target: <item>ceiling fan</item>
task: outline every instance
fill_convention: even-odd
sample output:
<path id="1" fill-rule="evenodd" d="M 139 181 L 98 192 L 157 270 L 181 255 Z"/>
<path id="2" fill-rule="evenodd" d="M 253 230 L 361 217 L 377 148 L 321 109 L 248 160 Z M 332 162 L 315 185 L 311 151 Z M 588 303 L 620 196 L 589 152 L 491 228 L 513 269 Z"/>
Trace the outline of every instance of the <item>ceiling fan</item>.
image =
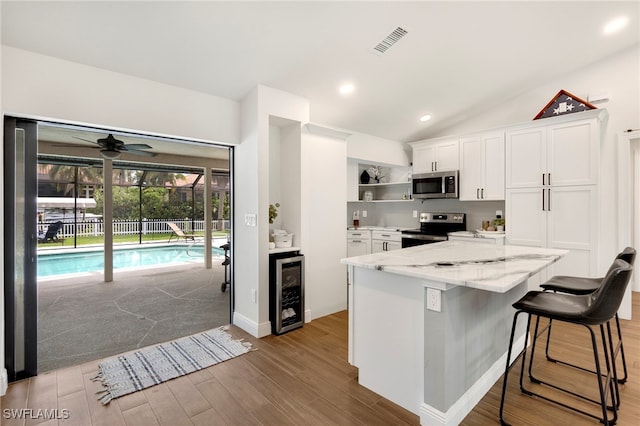
<path id="1" fill-rule="evenodd" d="M 130 153 L 132 154 L 152 157 L 157 155 L 155 153 L 144 151 L 143 150 L 153 148 L 146 144 L 126 144 L 122 141 L 117 139 L 110 133 L 106 138 L 102 138 L 95 141 L 90 140 L 74 136 L 74 138 L 99 145 L 100 146 L 94 148 L 100 148 L 100 153 L 103 158 L 110 159 L 117 159 L 122 152 Z"/>

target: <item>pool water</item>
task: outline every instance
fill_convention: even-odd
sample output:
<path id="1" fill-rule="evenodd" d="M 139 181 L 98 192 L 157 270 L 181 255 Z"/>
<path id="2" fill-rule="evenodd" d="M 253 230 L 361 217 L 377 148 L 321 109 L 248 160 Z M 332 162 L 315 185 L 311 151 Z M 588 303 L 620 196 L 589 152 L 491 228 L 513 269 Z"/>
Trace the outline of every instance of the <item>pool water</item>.
<path id="1" fill-rule="evenodd" d="M 190 263 L 202 263 L 204 258 L 204 246 L 173 245 L 172 246 L 142 247 L 114 249 L 113 260 L 114 270 L 129 268 L 139 268 L 171 264 Z M 60 275 L 93 272 L 102 272 L 104 268 L 104 252 L 100 251 L 84 251 L 60 253 L 38 254 L 38 278 L 50 277 Z M 225 253 L 220 249 L 214 246 L 213 253 L 219 255 Z"/>

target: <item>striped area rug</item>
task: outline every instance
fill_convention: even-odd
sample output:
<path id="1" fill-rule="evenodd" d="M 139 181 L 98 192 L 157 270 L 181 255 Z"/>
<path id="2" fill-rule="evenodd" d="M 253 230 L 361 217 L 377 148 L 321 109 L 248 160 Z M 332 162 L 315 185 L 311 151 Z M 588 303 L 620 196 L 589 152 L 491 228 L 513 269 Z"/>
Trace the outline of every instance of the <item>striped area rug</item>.
<path id="1" fill-rule="evenodd" d="M 225 326 L 169 342 L 149 347 L 133 352 L 110 358 L 100 363 L 98 373 L 92 380 L 100 382 L 105 388 L 97 393 L 99 401 L 107 405 L 111 400 L 208 367 L 246 353 L 251 349 L 251 344 L 241 340 L 234 340 Z"/>

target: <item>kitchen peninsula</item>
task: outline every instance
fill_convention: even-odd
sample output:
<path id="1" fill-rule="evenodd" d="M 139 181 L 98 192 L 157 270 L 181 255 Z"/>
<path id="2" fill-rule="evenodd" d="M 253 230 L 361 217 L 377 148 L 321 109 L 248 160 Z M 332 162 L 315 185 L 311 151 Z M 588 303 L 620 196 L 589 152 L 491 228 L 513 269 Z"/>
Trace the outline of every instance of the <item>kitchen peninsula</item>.
<path id="1" fill-rule="evenodd" d="M 466 242 L 449 241 L 342 259 L 349 272 L 349 362 L 359 368 L 359 383 L 420 416 L 422 425 L 455 425 L 461 421 L 504 372 L 509 335 L 514 311 L 511 305 L 526 293 L 528 278 L 560 259 L 568 251 L 533 247 L 484 245 Z M 521 347 L 524 337 L 525 325 L 523 320 L 516 334 L 516 341 Z"/>

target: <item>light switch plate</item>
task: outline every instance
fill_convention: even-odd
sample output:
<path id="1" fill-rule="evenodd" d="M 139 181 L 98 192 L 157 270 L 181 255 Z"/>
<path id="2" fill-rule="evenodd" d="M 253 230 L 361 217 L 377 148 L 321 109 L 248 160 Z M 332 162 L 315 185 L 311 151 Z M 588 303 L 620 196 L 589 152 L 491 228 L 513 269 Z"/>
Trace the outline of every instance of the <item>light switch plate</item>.
<path id="1" fill-rule="evenodd" d="M 245 213 L 244 221 L 246 226 L 255 227 L 257 222 L 256 219 L 256 214 L 251 214 L 247 213 L 246 215 Z"/>

